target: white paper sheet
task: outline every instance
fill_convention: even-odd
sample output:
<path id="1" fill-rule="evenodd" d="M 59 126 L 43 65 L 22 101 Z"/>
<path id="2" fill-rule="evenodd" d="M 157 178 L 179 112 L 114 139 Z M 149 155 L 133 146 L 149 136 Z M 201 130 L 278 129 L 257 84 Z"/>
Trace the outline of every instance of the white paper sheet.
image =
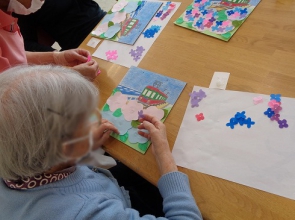
<path id="1" fill-rule="evenodd" d="M 145 38 L 142 33 L 134 45 L 128 45 L 116 42 L 105 40 L 101 43 L 97 50 L 93 53 L 93 56 L 104 60 L 107 60 L 106 53 L 107 51 L 112 50 L 110 51 L 117 50 L 118 59 L 109 61 L 129 68 L 132 66 L 138 66 L 138 65 L 150 48 L 154 42 L 161 33 L 167 24 L 170 19 L 177 10 L 179 7 L 181 3 L 179 2 L 172 2 L 176 4 L 176 5 L 174 9 L 164 20 L 158 19 L 156 21 L 152 20 L 150 22 L 147 26 L 145 30 L 143 32 L 149 28 L 153 25 L 157 25 L 161 26 L 161 28 L 158 33 L 157 32 L 153 38 Z M 131 49 L 136 50 L 136 48 L 141 46 L 145 49 L 142 54 L 139 60 L 135 61 L 131 55 L 130 54 Z M 162 6 L 168 1 L 162 1 L 163 3 L 159 10 L 161 10 Z"/>
<path id="2" fill-rule="evenodd" d="M 275 194 L 295 200 L 295 143 L 294 127 L 295 123 L 295 99 L 283 97 L 281 101 L 282 112 L 280 112 L 281 118 L 288 120 L 289 128 L 279 129 L 277 121 L 271 121 L 264 113 L 268 107 L 270 96 L 250 93 L 202 88 L 208 96 L 199 102 L 200 106 L 196 108 L 192 108 L 189 102 L 172 152 L 177 164 L 183 167 L 228 180 Z M 256 123 L 253 127 L 249 129 L 245 126 L 236 125 L 234 129 L 227 127 L 226 125 L 236 112 L 246 111 L 246 116 L 251 118 Z M 258 96 L 262 96 L 264 101 L 260 104 L 254 105 L 253 98 Z M 202 112 L 204 114 L 205 120 L 199 122 L 195 119 L 195 115 Z M 195 86 L 193 91 L 199 91 L 200 87 Z"/>

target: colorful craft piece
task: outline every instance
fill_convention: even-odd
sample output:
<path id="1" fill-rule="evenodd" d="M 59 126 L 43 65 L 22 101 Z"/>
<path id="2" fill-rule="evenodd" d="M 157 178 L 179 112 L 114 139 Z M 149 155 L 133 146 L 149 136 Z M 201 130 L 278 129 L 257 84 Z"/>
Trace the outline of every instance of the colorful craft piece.
<path id="1" fill-rule="evenodd" d="M 241 112 L 237 112 L 234 117 L 230 119 L 230 121 L 225 125 L 231 128 L 232 129 L 234 129 L 235 125 L 240 124 L 240 126 L 246 125 L 248 129 L 249 128 L 252 128 L 250 127 L 256 123 L 249 117 L 247 118 L 245 114 L 247 112 L 243 111 Z"/>
<path id="2" fill-rule="evenodd" d="M 196 114 L 196 116 L 195 116 L 198 122 L 199 121 L 204 120 L 204 116 L 203 113 L 199 113 L 201 114 Z"/>
<path id="3" fill-rule="evenodd" d="M 126 121 L 138 120 L 138 112 L 144 109 L 142 104 L 137 102 L 137 100 L 129 100 L 126 104 L 121 107 L 122 112 Z"/>
<path id="4" fill-rule="evenodd" d="M 102 20 L 96 29 L 92 32 L 91 32 L 93 36 L 118 42 L 130 45 L 134 45 L 138 38 L 161 6 L 163 2 L 143 1 L 128 1 L 122 0 L 117 2 L 113 7 Z"/>
<path id="5" fill-rule="evenodd" d="M 271 108 L 268 108 L 264 113 L 266 116 L 270 118 L 275 114 L 274 111 L 273 112 Z"/>
<path id="6" fill-rule="evenodd" d="M 113 112 L 109 111 L 101 111 L 102 117 L 102 118 L 106 119 L 112 123 L 118 130 L 120 135 L 122 135 L 126 134 L 129 129 L 132 128 L 131 122 L 125 120 L 123 115 L 122 115 L 119 117 L 115 117 L 113 116 Z"/>
<path id="7" fill-rule="evenodd" d="M 125 0 L 121 0 L 117 2 L 113 7 L 111 11 L 113 12 L 117 12 L 122 10 L 128 3 L 129 2 Z"/>
<path id="8" fill-rule="evenodd" d="M 282 101 L 281 100 L 281 94 L 271 94 L 270 97 L 271 100 L 276 100 L 278 102 Z"/>
<path id="9" fill-rule="evenodd" d="M 263 98 L 260 96 L 256 97 L 254 97 L 253 100 L 254 104 L 256 105 L 263 102 Z"/>
<path id="10" fill-rule="evenodd" d="M 87 59 L 86 63 L 87 62 L 91 61 L 92 58 L 91 55 L 88 55 Z"/>
<path id="11" fill-rule="evenodd" d="M 271 94 L 270 97 L 270 101 L 268 102 L 268 106 L 271 108 L 268 108 L 266 112 L 263 113 L 269 117 L 271 121 L 277 121 L 279 126 L 279 128 L 288 128 L 287 120 L 286 119 L 280 120 L 280 114 L 277 114 L 282 110 L 281 103 L 281 94 Z"/>
<path id="12" fill-rule="evenodd" d="M 152 26 L 143 32 L 144 37 L 147 38 L 153 38 L 155 34 L 159 32 L 161 27 L 161 26 L 156 25 L 152 25 Z"/>
<path id="13" fill-rule="evenodd" d="M 151 106 L 143 110 L 143 113 L 149 115 L 153 116 L 160 120 L 164 117 L 164 112 L 163 110 L 158 108 L 155 106 Z"/>
<path id="14" fill-rule="evenodd" d="M 287 120 L 283 119 L 284 120 L 278 120 L 279 128 L 288 128 Z"/>
<path id="15" fill-rule="evenodd" d="M 199 102 L 204 98 L 206 97 L 206 96 L 205 92 L 201 89 L 200 88 L 199 92 L 193 91 L 193 92 L 189 94 L 191 99 L 191 105 L 192 109 L 193 107 L 197 107 L 199 106 Z"/>
<path id="16" fill-rule="evenodd" d="M 116 92 L 114 95 L 108 98 L 106 103 L 109 105 L 109 109 L 113 112 L 119 108 L 120 108 L 124 105 L 125 105 L 128 99 L 128 97 L 120 92 Z"/>
<path id="17" fill-rule="evenodd" d="M 112 38 L 114 35 L 118 33 L 118 32 L 121 28 L 120 24 L 116 23 L 118 24 L 114 24 L 114 25 L 109 27 L 108 29 L 104 34 L 104 36 L 108 38 Z"/>
<path id="18" fill-rule="evenodd" d="M 136 50 L 131 49 L 131 51 L 129 53 L 133 58 L 134 61 L 137 61 L 141 59 L 143 51 L 145 51 L 145 49 L 141 46 L 137 46 Z"/>
<path id="19" fill-rule="evenodd" d="M 119 129 L 120 135 L 110 134 L 115 138 L 136 150 L 144 154 L 150 145 L 150 141 L 138 135 L 138 126 L 140 123 L 139 119 L 143 117 L 144 114 L 152 115 L 162 121 L 164 121 L 169 113 L 184 87 L 186 83 L 169 77 L 160 75 L 152 72 L 135 67 L 131 67 L 118 86 L 114 90 L 111 96 L 107 99 L 107 103 L 103 106 L 102 113 L 102 117 L 113 123 Z"/>
<path id="20" fill-rule="evenodd" d="M 116 60 L 118 57 L 117 50 L 111 50 L 113 51 L 110 50 L 106 52 L 106 56 L 108 61 L 112 60 Z"/>
<path id="21" fill-rule="evenodd" d="M 128 139 L 130 143 L 134 144 L 138 143 L 142 143 L 142 144 L 147 142 L 148 140 L 148 139 L 138 134 L 138 129 L 136 128 L 130 128 L 132 129 L 128 130 L 128 135 L 129 139 Z M 143 129 L 140 131 L 142 131 L 146 133 L 148 133 L 148 131 Z"/>
<path id="22" fill-rule="evenodd" d="M 114 13 L 114 15 L 111 21 L 115 24 L 118 23 L 119 23 L 125 20 L 126 18 L 126 12 L 118 12 Z M 120 28 L 119 31 L 121 28 L 120 26 Z"/>
<path id="23" fill-rule="evenodd" d="M 238 0 L 234 1 L 226 0 L 200 0 L 194 0 L 192 4 L 188 6 L 185 12 L 174 23 L 177 25 L 215 37 L 223 40 L 228 41 L 254 9 L 256 7 L 260 0 L 252 1 L 246 1 Z"/>
<path id="24" fill-rule="evenodd" d="M 138 113 L 138 119 L 144 118 L 143 114 L 143 110 L 140 110 Z"/>
<path id="25" fill-rule="evenodd" d="M 153 19 L 155 22 L 159 17 L 159 19 L 164 20 L 165 20 L 167 16 L 169 16 L 172 11 L 173 11 L 176 6 L 176 4 L 172 2 L 168 1 L 170 2 L 166 2 L 166 4 L 162 6 L 162 8 L 158 11 Z"/>

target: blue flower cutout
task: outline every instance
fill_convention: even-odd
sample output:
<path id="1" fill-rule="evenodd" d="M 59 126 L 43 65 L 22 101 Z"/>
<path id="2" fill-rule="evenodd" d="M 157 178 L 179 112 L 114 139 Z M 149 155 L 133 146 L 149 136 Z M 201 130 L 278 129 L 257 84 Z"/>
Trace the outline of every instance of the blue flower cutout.
<path id="1" fill-rule="evenodd" d="M 264 112 L 265 115 L 269 117 L 267 118 L 271 118 L 275 113 L 274 110 L 273 112 L 271 108 L 268 108 L 267 111 Z"/>
<path id="2" fill-rule="evenodd" d="M 281 101 L 281 94 L 271 94 L 270 96 L 270 100 L 275 100 L 279 102 Z"/>

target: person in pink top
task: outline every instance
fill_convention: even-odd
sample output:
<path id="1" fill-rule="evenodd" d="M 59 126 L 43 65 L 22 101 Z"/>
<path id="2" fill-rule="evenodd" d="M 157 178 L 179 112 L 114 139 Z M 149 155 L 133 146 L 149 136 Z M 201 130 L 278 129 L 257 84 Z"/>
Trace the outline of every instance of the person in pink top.
<path id="1" fill-rule="evenodd" d="M 68 50 L 61 52 L 26 52 L 24 48 L 24 44 L 19 27 L 17 24 L 17 18 L 12 17 L 12 12 L 25 15 L 36 12 L 37 10 L 41 8 L 45 0 L 1 0 L 0 3 L 0 73 L 13 66 L 24 64 L 53 64 L 67 66 L 72 68 L 91 80 L 95 78 L 100 71 L 97 63 L 93 60 L 89 59 L 91 56 L 88 51 L 81 49 Z"/>

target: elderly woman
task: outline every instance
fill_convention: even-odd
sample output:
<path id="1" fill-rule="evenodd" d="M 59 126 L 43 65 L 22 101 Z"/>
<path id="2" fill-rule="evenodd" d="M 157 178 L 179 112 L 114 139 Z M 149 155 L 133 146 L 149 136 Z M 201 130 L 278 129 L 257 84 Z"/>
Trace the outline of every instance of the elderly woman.
<path id="1" fill-rule="evenodd" d="M 1 179 L 0 184 L 0 219 L 121 219 L 157 219 L 151 215 L 140 216 L 138 211 L 132 208 L 127 191 L 119 187 L 116 181 L 108 170 L 84 166 L 76 166 L 77 162 L 92 150 L 98 149 L 109 136 L 112 131 L 117 133 L 117 130 L 109 121 L 99 121 L 95 125 L 89 122 L 90 116 L 96 113 L 98 102 L 98 92 L 96 87 L 74 70 L 57 66 L 21 66 L 6 70 L 0 76 L 0 175 Z M 158 219 L 191 219 L 196 220 L 202 218 L 190 190 L 189 182 L 186 175 L 177 171 L 177 167 L 172 157 L 166 137 L 165 126 L 155 118 L 145 115 L 139 128 L 148 130 L 149 134 L 139 131 L 140 134 L 151 139 L 152 147 L 161 175 L 162 175 L 157 185 L 163 198 L 163 210 L 166 216 Z"/>

